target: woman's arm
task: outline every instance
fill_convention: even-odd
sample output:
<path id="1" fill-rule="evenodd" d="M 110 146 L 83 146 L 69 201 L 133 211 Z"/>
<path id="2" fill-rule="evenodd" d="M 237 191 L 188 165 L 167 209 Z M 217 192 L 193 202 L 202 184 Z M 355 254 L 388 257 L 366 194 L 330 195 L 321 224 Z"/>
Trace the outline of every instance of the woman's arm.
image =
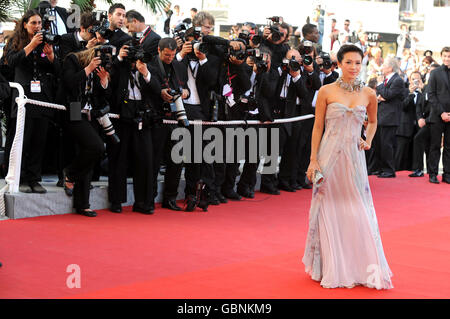
<path id="1" fill-rule="evenodd" d="M 313 175 L 315 170 L 321 170 L 317 159 L 317 155 L 322 138 L 324 130 L 325 124 L 325 117 L 327 106 L 327 93 L 329 89 L 325 86 L 319 90 L 317 100 L 316 102 L 315 119 L 314 125 L 312 133 L 311 145 L 311 149 L 310 164 L 307 171 L 307 176 L 309 180 L 313 180 Z"/>
<path id="2" fill-rule="evenodd" d="M 369 98 L 369 103 L 367 107 L 368 123 L 366 130 L 366 142 L 370 148 L 377 128 L 377 110 L 378 104 L 376 94 L 372 89 L 368 88 L 365 88 L 366 92 L 368 92 Z"/>

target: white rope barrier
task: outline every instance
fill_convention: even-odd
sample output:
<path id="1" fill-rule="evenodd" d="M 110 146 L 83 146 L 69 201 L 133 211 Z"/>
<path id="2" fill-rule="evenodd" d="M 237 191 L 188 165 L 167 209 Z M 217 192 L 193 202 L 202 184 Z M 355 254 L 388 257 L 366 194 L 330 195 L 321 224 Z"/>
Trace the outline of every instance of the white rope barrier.
<path id="1" fill-rule="evenodd" d="M 67 108 L 63 105 L 56 104 L 30 99 L 25 96 L 23 87 L 19 83 L 9 82 L 10 87 L 17 89 L 19 92 L 16 102 L 18 106 L 17 111 L 17 118 L 16 131 L 10 154 L 8 173 L 5 179 L 7 185 L 0 190 L 0 219 L 5 219 L 6 217 L 5 193 L 17 193 L 19 190 L 22 157 L 23 141 L 23 137 L 25 124 L 26 104 L 31 104 L 63 111 L 67 111 Z M 227 125 L 267 125 L 280 124 L 300 121 L 312 118 L 315 118 L 313 114 L 308 115 L 282 119 L 277 119 L 272 122 L 264 123 L 258 120 L 250 120 L 246 121 L 242 120 L 224 121 L 218 121 L 214 122 L 197 120 L 189 121 L 189 125 L 214 125 L 218 126 Z M 178 121 L 174 120 L 163 120 L 163 124 L 178 124 Z M 121 117 L 117 114 L 108 114 L 109 118 L 117 119 Z"/>

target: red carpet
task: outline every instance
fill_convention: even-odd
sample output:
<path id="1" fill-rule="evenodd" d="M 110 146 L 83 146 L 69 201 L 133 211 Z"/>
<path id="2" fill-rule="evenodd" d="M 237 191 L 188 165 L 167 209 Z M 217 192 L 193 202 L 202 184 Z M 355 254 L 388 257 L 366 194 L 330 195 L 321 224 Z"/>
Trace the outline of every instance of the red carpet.
<path id="1" fill-rule="evenodd" d="M 432 185 L 424 178 L 411 179 L 404 171 L 395 179 L 370 178 L 372 190 L 386 256 L 394 275 L 393 279 L 394 289 L 387 291 L 379 291 L 362 287 L 350 289 L 325 289 L 308 277 L 301 262 L 306 235 L 311 191 L 305 190 L 273 196 L 257 193 L 255 199 L 210 207 L 209 212 L 179 213 L 157 208 L 155 215 L 149 216 L 131 212 L 128 207 L 122 215 L 100 210 L 98 218 L 89 218 L 73 214 L 0 222 L 0 260 L 4 265 L 0 270 L 0 298 L 259 298 L 450 298 L 450 184 Z M 79 264 L 81 271 L 81 288 L 68 289 L 66 283 L 69 274 L 65 271 L 70 264 Z"/>

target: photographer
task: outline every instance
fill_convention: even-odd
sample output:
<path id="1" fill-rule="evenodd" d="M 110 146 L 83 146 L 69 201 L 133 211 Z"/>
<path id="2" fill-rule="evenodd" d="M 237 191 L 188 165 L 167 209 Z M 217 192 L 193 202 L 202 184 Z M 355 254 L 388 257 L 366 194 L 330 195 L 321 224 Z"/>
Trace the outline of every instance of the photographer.
<path id="1" fill-rule="evenodd" d="M 80 28 L 76 32 L 69 33 L 62 35 L 59 45 L 61 58 L 64 59 L 69 53 L 82 51 L 83 50 L 92 48 L 98 44 L 98 40 L 92 32 L 92 27 L 98 23 L 95 18 L 91 13 L 83 13 L 80 18 Z"/>
<path id="2" fill-rule="evenodd" d="M 271 64 L 271 50 L 264 46 L 260 46 L 261 59 L 258 60 L 249 71 L 251 84 L 250 88 L 244 95 L 248 101 L 248 107 L 249 119 L 257 119 L 264 123 L 273 122 L 273 115 L 272 108 L 273 98 L 275 94 L 278 76 L 276 69 L 272 69 Z M 250 198 L 254 198 L 254 189 L 256 185 L 256 174 L 259 163 L 251 163 L 249 160 L 250 148 L 256 146 L 246 143 L 246 161 L 239 181 L 237 185 L 237 190 L 238 194 L 244 197 Z M 279 190 L 274 189 L 267 190 L 272 194 L 279 194 Z M 269 139 L 266 143 L 270 143 L 270 133 L 268 135 Z M 244 101 L 241 97 L 241 103 Z M 270 125 L 267 127 L 270 131 Z"/>
<path id="3" fill-rule="evenodd" d="M 111 6 L 108 11 L 109 31 L 110 29 L 113 33 L 108 39 L 110 44 L 116 47 L 117 51 L 121 48 L 126 42 L 131 40 L 131 36 L 121 30 L 124 25 L 126 17 L 126 13 L 124 5 L 119 3 L 116 3 Z"/>
<path id="4" fill-rule="evenodd" d="M 158 44 L 161 37 L 149 26 L 145 25 L 145 18 L 138 12 L 134 10 L 131 10 L 126 13 L 126 18 L 125 25 L 129 33 L 143 33 L 142 38 L 140 42 L 145 52 L 152 56 L 156 56 L 158 53 Z"/>
<path id="5" fill-rule="evenodd" d="M 287 23 L 283 22 L 280 23 L 280 17 L 272 17 L 271 19 L 274 23 L 271 25 L 265 27 L 262 35 L 263 39 L 262 43 L 272 52 L 271 56 L 271 60 L 272 66 L 275 70 L 280 66 L 286 54 L 289 49 L 289 44 L 285 43 L 286 39 L 289 39 L 289 26 Z"/>
<path id="6" fill-rule="evenodd" d="M 305 85 L 304 80 L 301 76 L 301 58 L 300 54 L 297 50 L 293 49 L 288 51 L 282 65 L 278 70 L 280 76 L 277 87 L 276 117 L 281 118 L 291 118 L 299 115 L 301 107 L 299 102 L 305 99 L 308 93 Z M 280 130 L 280 136 L 279 149 L 281 157 L 277 185 L 274 174 L 271 178 L 272 184 L 281 190 L 291 192 L 295 192 L 296 180 L 292 178 L 292 173 L 298 160 L 296 149 L 298 142 L 301 122 L 294 122 L 281 125 Z"/>
<path id="7" fill-rule="evenodd" d="M 216 91 L 219 92 L 216 96 L 218 111 L 218 120 L 240 120 L 249 118 L 249 110 L 247 104 L 241 103 L 240 98 L 251 88 L 250 75 L 252 68 L 244 62 L 246 57 L 239 58 L 231 54 L 221 67 Z M 235 158 L 231 159 L 231 163 L 226 161 L 227 156 L 226 149 L 224 149 L 224 163 L 214 163 L 214 170 L 215 176 L 214 187 L 215 197 L 222 203 L 226 203 L 227 199 L 236 200 L 240 200 L 241 196 L 234 190 L 236 183 L 236 178 L 239 174 L 239 159 Z M 219 126 L 226 138 L 232 138 L 226 135 L 226 128 L 230 128 L 230 126 Z M 245 49 L 244 43 L 240 43 L 241 49 Z M 234 154 L 237 154 L 237 147 L 234 147 Z"/>
<path id="8" fill-rule="evenodd" d="M 177 118 L 171 110 L 170 104 L 175 102 L 174 96 L 170 95 L 174 90 L 183 99 L 187 99 L 190 94 L 187 85 L 186 66 L 175 59 L 177 45 L 176 40 L 169 38 L 164 38 L 159 41 L 158 48 L 158 54 L 150 63 L 151 76 L 155 78 L 157 85 L 151 89 L 151 99 L 154 103 L 156 115 L 159 120 L 166 119 L 173 120 Z M 162 158 L 165 154 L 167 166 L 164 180 L 163 207 L 173 210 L 180 211 L 181 209 L 176 203 L 178 189 L 182 168 L 181 164 L 174 163 L 171 157 L 171 150 L 177 141 L 171 141 L 171 133 L 178 126 L 174 125 L 164 125 L 161 123 L 155 123 L 152 128 L 153 152 L 153 167 L 154 189 L 153 200 L 157 195 L 157 179 Z M 181 98 L 177 96 L 176 99 Z"/>
<path id="9" fill-rule="evenodd" d="M 315 62 L 316 62 L 319 68 L 320 72 L 319 76 L 321 81 L 322 85 L 326 85 L 332 83 L 334 83 L 339 77 L 339 73 L 335 71 L 336 66 L 337 66 L 336 62 L 332 61 L 330 56 L 329 54 L 325 52 L 321 52 L 316 58 Z"/>
<path id="10" fill-rule="evenodd" d="M 16 26 L 14 33 L 5 50 L 6 62 L 10 68 L 14 69 L 14 81 L 22 85 L 28 98 L 46 102 L 53 102 L 56 89 L 55 76 L 59 74 L 60 65 L 55 56 L 52 45 L 44 42 L 45 39 L 41 33 L 42 21 L 40 14 L 34 10 L 28 10 Z M 46 193 L 46 189 L 40 185 L 42 165 L 46 141 L 49 118 L 54 114 L 52 109 L 29 104 L 26 107 L 26 117 L 24 134 L 20 191 L 27 193 Z M 14 138 L 16 128 L 17 106 L 14 102 L 19 93 L 14 89 L 12 98 L 13 104 L 11 115 L 11 133 L 10 138 Z M 12 146 L 12 140 L 8 140 L 8 148 Z"/>
<path id="11" fill-rule="evenodd" d="M 196 39 L 200 38 L 200 32 L 197 33 L 194 27 L 187 29 L 185 36 L 185 41 L 179 54 L 177 54 L 177 60 L 183 64 L 188 75 L 188 80 L 187 85 L 189 89 L 190 93 L 189 97 L 183 101 L 188 120 L 202 120 L 207 121 L 211 118 L 210 102 L 211 92 L 217 82 L 218 60 L 216 57 L 207 55 L 201 51 L 201 47 Z M 202 163 L 193 163 L 191 158 L 191 162 L 185 164 L 185 174 L 186 186 L 185 190 L 186 200 L 186 211 L 193 211 L 202 198 L 196 198 L 196 187 L 198 182 L 201 181 L 206 185 L 206 197 L 211 197 L 213 193 L 212 188 L 214 177 L 213 165 L 202 161 Z M 194 126 L 190 124 L 188 128 L 192 136 L 194 136 Z M 192 146 L 191 155 L 196 150 Z"/>
<path id="12" fill-rule="evenodd" d="M 122 213 L 121 203 L 127 202 L 127 168 L 131 166 L 133 174 L 133 186 L 135 201 L 132 211 L 148 214 L 154 214 L 154 204 L 152 200 L 154 183 L 153 178 L 153 151 L 151 131 L 151 124 L 154 108 L 150 93 L 153 88 L 158 85 L 149 71 L 146 62 L 139 59 L 145 59 L 139 55 L 139 39 L 134 39 L 122 47 L 117 58 L 119 62 L 113 64 L 112 90 L 115 94 L 112 99 L 112 112 L 120 114 L 120 119 L 113 122 L 121 143 L 107 143 L 107 150 L 109 162 L 108 174 L 109 188 L 110 211 L 116 213 Z"/>
<path id="13" fill-rule="evenodd" d="M 107 99 L 110 95 L 109 74 L 101 65 L 101 57 L 95 57 L 95 47 L 78 52 L 69 54 L 64 61 L 62 80 L 63 86 L 66 93 L 67 103 L 71 108 L 65 113 L 65 130 L 75 143 L 77 151 L 71 163 L 64 170 L 64 188 L 67 195 L 73 195 L 73 206 L 78 214 L 90 217 L 96 217 L 96 212 L 90 209 L 89 201 L 90 183 L 94 166 L 100 159 L 104 153 L 104 143 L 98 132 L 98 126 L 95 120 L 96 110 L 102 109 L 108 105 Z"/>
<path id="14" fill-rule="evenodd" d="M 320 77 L 320 69 L 316 62 L 315 64 L 316 55 L 316 51 L 311 41 L 305 40 L 299 46 L 298 50 L 302 58 L 302 63 L 301 72 L 307 91 L 307 96 L 300 101 L 301 107 L 299 116 L 311 114 L 315 115 L 315 95 L 322 85 Z M 292 175 L 296 176 L 297 184 L 294 183 L 290 185 L 299 190 L 302 188 L 308 189 L 312 188 L 308 181 L 306 179 L 306 175 L 305 173 L 309 164 L 310 156 L 311 136 L 314 123 L 314 118 L 305 120 L 300 123 L 300 129 L 297 147 L 298 157 L 299 158 L 298 165 L 295 167 Z"/>

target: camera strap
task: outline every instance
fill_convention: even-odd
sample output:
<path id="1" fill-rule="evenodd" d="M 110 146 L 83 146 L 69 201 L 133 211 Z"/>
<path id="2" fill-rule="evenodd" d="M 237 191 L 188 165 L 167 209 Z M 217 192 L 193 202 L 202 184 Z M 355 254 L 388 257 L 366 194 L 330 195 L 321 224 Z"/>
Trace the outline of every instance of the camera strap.
<path id="1" fill-rule="evenodd" d="M 180 87 L 181 89 L 181 83 L 179 80 L 174 68 L 172 64 L 170 66 L 169 64 L 170 68 L 168 75 L 166 72 L 162 62 L 159 56 L 157 56 L 157 60 L 163 77 L 164 83 L 165 81 L 166 88 L 170 88 L 170 86 L 169 82 L 171 77 L 172 70 L 175 77 L 176 82 Z"/>
<path id="2" fill-rule="evenodd" d="M 144 34 L 142 38 L 140 40 L 140 44 L 141 44 L 145 41 L 146 37 L 150 34 L 152 30 L 150 26 L 148 26 L 147 30 Z"/>

